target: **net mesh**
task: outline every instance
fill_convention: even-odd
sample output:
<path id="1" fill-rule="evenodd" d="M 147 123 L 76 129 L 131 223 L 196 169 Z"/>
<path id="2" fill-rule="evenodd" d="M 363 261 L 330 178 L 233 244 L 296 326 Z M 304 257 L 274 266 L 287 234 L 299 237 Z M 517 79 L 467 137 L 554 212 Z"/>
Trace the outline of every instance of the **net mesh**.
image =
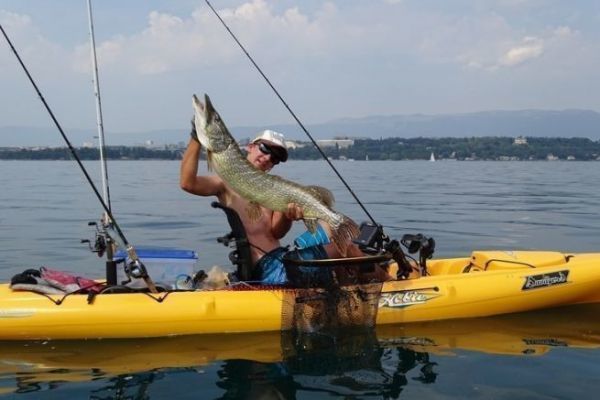
<path id="1" fill-rule="evenodd" d="M 286 330 L 291 329 L 299 332 L 310 333 L 334 331 L 347 327 L 374 327 L 378 306 L 378 301 L 382 287 L 382 283 L 371 283 L 342 286 L 332 285 L 326 288 L 307 288 L 287 290 L 284 293 L 284 298 L 282 310 L 282 329 Z"/>

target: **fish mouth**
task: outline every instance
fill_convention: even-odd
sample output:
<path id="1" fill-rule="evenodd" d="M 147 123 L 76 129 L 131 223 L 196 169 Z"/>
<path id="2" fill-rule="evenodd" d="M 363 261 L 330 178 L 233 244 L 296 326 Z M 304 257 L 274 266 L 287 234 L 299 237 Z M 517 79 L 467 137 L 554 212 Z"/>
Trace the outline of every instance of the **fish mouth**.
<path id="1" fill-rule="evenodd" d="M 216 113 L 215 109 L 208 95 L 206 93 L 204 96 L 205 101 L 204 110 L 206 118 L 206 119 L 210 121 L 212 116 Z"/>
<path id="2" fill-rule="evenodd" d="M 200 112 L 204 114 L 206 111 L 204 104 L 203 105 L 195 94 L 193 96 L 193 101 L 195 108 L 197 108 Z M 205 93 L 205 98 L 209 98 L 208 97 Z"/>
<path id="3" fill-rule="evenodd" d="M 193 106 L 195 111 L 195 115 L 194 119 L 196 124 L 196 129 L 200 129 L 200 128 L 205 126 L 207 122 L 206 113 L 206 109 L 205 105 L 201 102 L 195 94 L 193 96 Z"/>

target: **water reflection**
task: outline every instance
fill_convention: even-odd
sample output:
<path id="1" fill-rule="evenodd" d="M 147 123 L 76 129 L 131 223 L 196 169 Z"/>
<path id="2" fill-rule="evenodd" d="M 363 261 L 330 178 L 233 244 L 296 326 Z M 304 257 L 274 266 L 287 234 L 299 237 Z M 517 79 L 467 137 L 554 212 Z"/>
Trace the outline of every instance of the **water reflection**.
<path id="1" fill-rule="evenodd" d="M 505 355 L 525 357 L 543 357 L 555 349 L 600 349 L 600 322 L 597 318 L 600 305 L 588 305 L 530 313 L 486 318 L 379 327 L 375 330 L 345 331 L 330 335 L 282 333 L 206 336 L 134 340 L 27 342 L 0 342 L 0 395 L 19 394 L 21 399 L 67 397 L 99 399 L 145 399 L 170 397 L 181 398 L 255 399 L 293 399 L 309 395 L 319 397 L 399 398 L 408 387 L 415 389 L 437 385 L 441 373 L 449 374 L 448 365 L 456 354 L 486 354 L 485 358 L 479 361 L 482 365 L 494 357 Z"/>
<path id="2" fill-rule="evenodd" d="M 428 352 L 420 352 L 397 346 L 386 348 L 381 346 L 374 331 L 369 332 L 344 332 L 333 336 L 309 334 L 297 335 L 291 333 L 282 335 L 282 344 L 285 349 L 283 361 L 275 363 L 259 363 L 247 360 L 229 360 L 224 362 L 220 370 L 217 385 L 227 391 L 220 399 L 295 399 L 298 392 L 319 393 L 331 396 L 353 396 L 383 398 L 398 398 L 404 386 L 408 385 L 407 373 L 416 368 L 418 372 L 413 380 L 426 384 L 435 382 L 437 375 L 434 371 L 435 362 L 431 362 Z"/>
<path id="3" fill-rule="evenodd" d="M 383 346 L 373 331 L 363 333 L 355 331 L 351 333 L 346 332 L 333 337 L 306 335 L 295 338 L 294 354 L 289 354 L 286 362 L 299 384 L 299 390 L 310 392 L 321 392 L 343 396 L 354 395 L 362 397 L 371 396 L 378 398 L 397 398 L 404 387 L 409 383 L 408 372 L 414 370 L 412 379 L 424 383 L 434 383 L 437 375 L 434 371 L 435 363 L 430 361 L 429 354 L 425 351 L 415 351 L 402 346 Z"/>
<path id="4" fill-rule="evenodd" d="M 150 393 L 151 386 L 155 381 L 163 378 L 165 373 L 154 371 L 146 373 L 141 373 L 133 375 L 123 375 L 112 378 L 104 385 L 100 388 L 91 390 L 89 398 L 92 400 L 108 400 L 113 399 L 126 400 L 146 400 L 151 398 Z"/>

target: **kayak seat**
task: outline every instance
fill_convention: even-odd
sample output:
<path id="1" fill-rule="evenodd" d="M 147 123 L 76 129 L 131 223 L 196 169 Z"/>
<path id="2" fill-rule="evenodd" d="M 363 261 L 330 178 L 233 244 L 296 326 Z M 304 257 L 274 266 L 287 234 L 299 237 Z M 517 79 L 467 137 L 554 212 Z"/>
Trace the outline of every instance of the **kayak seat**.
<path id="1" fill-rule="evenodd" d="M 373 272 L 385 267 L 390 260 L 388 255 L 369 256 L 361 257 L 337 259 L 310 260 L 294 259 L 292 252 L 282 260 L 291 284 L 296 287 L 318 287 L 364 283 L 365 276 L 372 280 L 372 275 L 379 277 L 383 273 L 373 274 Z M 233 241 L 235 248 L 229 255 L 229 259 L 237 268 L 235 275 L 239 281 L 254 281 L 260 278 L 255 272 L 252 261 L 250 245 L 245 229 L 237 212 L 233 209 L 213 201 L 210 206 L 223 210 L 226 216 L 232 231 L 226 235 L 217 239 L 217 241 L 227 246 Z"/>
<path id="2" fill-rule="evenodd" d="M 229 254 L 229 259 L 236 267 L 236 276 L 239 281 L 249 281 L 254 279 L 253 272 L 253 267 L 250 246 L 245 229 L 237 212 L 231 208 L 223 205 L 217 202 L 212 202 L 210 206 L 223 210 L 225 213 L 229 224 L 231 228 L 231 232 L 224 236 L 216 240 L 228 247 L 232 241 L 235 247 L 233 251 Z"/>
<path id="3" fill-rule="evenodd" d="M 552 266 L 564 264 L 568 262 L 568 258 L 563 253 L 557 252 L 531 251 L 477 251 L 472 253 L 471 258 L 471 266 L 487 271 L 492 271 L 514 269 L 528 269 Z"/>

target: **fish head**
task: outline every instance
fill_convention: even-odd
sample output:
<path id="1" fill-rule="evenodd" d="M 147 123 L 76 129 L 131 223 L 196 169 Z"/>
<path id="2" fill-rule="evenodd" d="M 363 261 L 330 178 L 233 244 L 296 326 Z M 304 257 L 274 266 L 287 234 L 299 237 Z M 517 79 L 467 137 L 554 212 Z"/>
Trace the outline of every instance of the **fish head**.
<path id="1" fill-rule="evenodd" d="M 208 95 L 205 94 L 204 104 L 200 101 L 196 95 L 193 95 L 193 106 L 195 113 L 194 118 L 194 122 L 198 139 L 203 146 L 209 151 L 218 153 L 225 150 L 234 140 L 220 116 L 212 104 Z"/>

